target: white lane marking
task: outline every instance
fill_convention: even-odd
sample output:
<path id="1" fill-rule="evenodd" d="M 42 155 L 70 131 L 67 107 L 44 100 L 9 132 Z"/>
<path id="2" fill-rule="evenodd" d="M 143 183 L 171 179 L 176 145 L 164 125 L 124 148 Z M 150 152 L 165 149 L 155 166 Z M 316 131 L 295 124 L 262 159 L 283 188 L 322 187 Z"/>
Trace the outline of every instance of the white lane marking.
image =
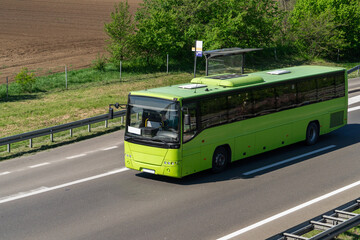
<path id="1" fill-rule="evenodd" d="M 114 149 L 117 149 L 119 147 L 117 146 L 112 146 L 114 147 L 110 147 L 103 149 L 102 150 L 102 151 L 106 151 Z"/>
<path id="2" fill-rule="evenodd" d="M 360 180 L 349 185 L 343 187 L 334 191 L 311 200 L 280 213 L 268 218 L 256 223 L 249 226 L 241 229 L 223 237 L 222 237 L 217 240 L 227 240 L 238 236 L 244 233 L 254 229 L 265 224 L 275 220 L 292 213 L 306 207 L 331 197 L 345 191 L 358 186 L 360 185 Z"/>
<path id="3" fill-rule="evenodd" d="M 117 169 L 113 170 L 105 173 L 86 178 L 78 180 L 63 184 L 51 187 L 43 187 L 25 192 L 21 192 L 17 194 L 1 198 L 0 199 L 0 204 L 28 197 L 32 196 L 51 191 L 77 184 L 97 179 L 111 175 L 127 171 L 130 169 L 123 167 L 125 168 Z"/>
<path id="4" fill-rule="evenodd" d="M 360 102 L 360 95 L 354 97 L 352 97 L 348 99 L 348 105 L 354 104 L 355 103 Z"/>
<path id="5" fill-rule="evenodd" d="M 29 166 L 29 168 L 35 168 L 47 165 L 51 164 L 49 162 L 45 162 L 40 164 Z"/>
<path id="6" fill-rule="evenodd" d="M 303 154 L 278 162 L 277 162 L 273 164 L 262 167 L 254 170 L 243 173 L 243 175 L 251 175 L 251 174 L 259 172 L 267 169 L 272 168 L 276 166 L 284 164 L 289 162 L 294 161 L 301 158 L 311 155 L 336 147 L 336 145 L 332 145 L 316 150 Z"/>
<path id="7" fill-rule="evenodd" d="M 25 192 L 20 192 L 16 194 L 1 198 L 0 199 L 0 204 L 3 203 L 26 197 L 38 194 L 48 191 L 48 188 L 46 187 L 42 187 L 35 189 Z"/>
<path id="8" fill-rule="evenodd" d="M 355 111 L 360 109 L 360 106 L 356 106 L 358 107 L 349 108 L 348 111 L 348 112 Z"/>
<path id="9" fill-rule="evenodd" d="M 12 173 L 10 172 L 2 172 L 1 174 L 0 172 L 0 176 L 6 175 Z"/>
<path id="10" fill-rule="evenodd" d="M 78 154 L 80 155 L 69 156 L 71 157 L 66 157 L 66 159 L 72 159 L 82 157 L 87 155 L 85 154 Z"/>

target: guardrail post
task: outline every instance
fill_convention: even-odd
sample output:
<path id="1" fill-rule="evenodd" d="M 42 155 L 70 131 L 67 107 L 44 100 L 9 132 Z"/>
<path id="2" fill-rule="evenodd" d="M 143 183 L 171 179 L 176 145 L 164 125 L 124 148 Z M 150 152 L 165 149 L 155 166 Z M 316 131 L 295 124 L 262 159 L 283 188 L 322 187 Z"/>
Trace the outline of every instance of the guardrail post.
<path id="1" fill-rule="evenodd" d="M 91 132 L 91 124 L 88 124 L 88 132 Z"/>
<path id="2" fill-rule="evenodd" d="M 29 139 L 29 148 L 32 148 L 33 146 L 33 144 L 32 139 Z"/>
<path id="3" fill-rule="evenodd" d="M 7 144 L 7 152 L 10 153 L 11 151 L 11 145 L 9 144 Z"/>
<path id="4" fill-rule="evenodd" d="M 105 128 L 108 128 L 108 120 L 105 120 Z"/>
<path id="5" fill-rule="evenodd" d="M 73 135 L 73 129 L 68 130 L 70 131 L 70 137 L 74 136 Z"/>
<path id="6" fill-rule="evenodd" d="M 124 117 L 121 117 L 121 124 L 124 124 Z"/>
<path id="7" fill-rule="evenodd" d="M 50 141 L 53 142 L 54 141 L 54 137 L 52 132 L 50 135 Z"/>

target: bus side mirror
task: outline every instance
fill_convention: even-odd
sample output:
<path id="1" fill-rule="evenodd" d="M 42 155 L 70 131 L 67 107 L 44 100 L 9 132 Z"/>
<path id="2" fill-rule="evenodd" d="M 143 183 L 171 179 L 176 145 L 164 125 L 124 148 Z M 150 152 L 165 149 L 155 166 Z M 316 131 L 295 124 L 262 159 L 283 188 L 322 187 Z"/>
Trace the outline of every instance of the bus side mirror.
<path id="1" fill-rule="evenodd" d="M 185 114 L 184 117 L 184 125 L 190 125 L 190 115 L 189 114 Z"/>

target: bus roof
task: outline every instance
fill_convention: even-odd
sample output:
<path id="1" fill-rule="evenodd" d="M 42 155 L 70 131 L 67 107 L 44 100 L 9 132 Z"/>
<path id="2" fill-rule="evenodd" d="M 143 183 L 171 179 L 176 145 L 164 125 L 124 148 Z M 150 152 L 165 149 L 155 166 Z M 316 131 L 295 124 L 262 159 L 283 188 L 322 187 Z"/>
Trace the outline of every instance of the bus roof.
<path id="1" fill-rule="evenodd" d="M 345 71 L 344 68 L 335 67 L 313 66 L 299 66 L 293 67 L 251 73 L 242 75 L 232 74 L 225 74 L 201 77 L 192 79 L 190 83 L 150 89 L 132 92 L 131 95 L 137 95 L 162 98 L 171 100 L 198 97 L 211 94 L 250 87 L 291 80 L 341 71 Z"/>

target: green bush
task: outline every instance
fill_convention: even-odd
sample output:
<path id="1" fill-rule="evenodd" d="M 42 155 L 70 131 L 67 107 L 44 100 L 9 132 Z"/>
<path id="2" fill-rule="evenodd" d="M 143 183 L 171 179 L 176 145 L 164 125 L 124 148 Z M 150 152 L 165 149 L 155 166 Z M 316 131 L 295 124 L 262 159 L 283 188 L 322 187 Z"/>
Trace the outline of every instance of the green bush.
<path id="1" fill-rule="evenodd" d="M 16 82 L 20 87 L 22 91 L 22 92 L 26 92 L 31 93 L 32 91 L 33 85 L 34 85 L 36 81 L 35 74 L 29 72 L 28 68 L 24 67 L 26 68 L 22 68 L 22 70 L 15 76 L 15 80 Z"/>
<path id="2" fill-rule="evenodd" d="M 107 59 L 104 55 L 101 55 L 101 57 L 98 53 L 98 55 L 95 60 L 94 60 L 92 65 L 93 69 L 103 72 L 105 72 L 105 70 Z"/>

